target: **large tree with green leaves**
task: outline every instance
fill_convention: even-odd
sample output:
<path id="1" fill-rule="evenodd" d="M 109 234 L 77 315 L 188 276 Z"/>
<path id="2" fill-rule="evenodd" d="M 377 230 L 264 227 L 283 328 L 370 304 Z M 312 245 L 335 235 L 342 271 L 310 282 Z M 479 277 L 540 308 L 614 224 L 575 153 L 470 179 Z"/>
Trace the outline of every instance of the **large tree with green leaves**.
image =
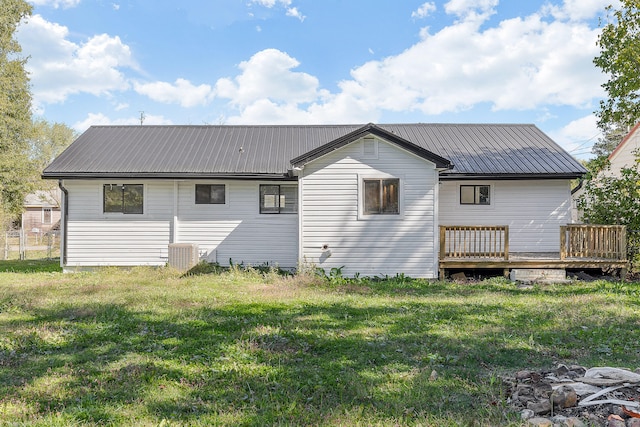
<path id="1" fill-rule="evenodd" d="M 578 200 L 578 208 L 582 213 L 583 222 L 595 224 L 626 225 L 628 231 L 627 248 L 632 260 L 640 254 L 640 195 L 640 172 L 637 164 L 632 167 L 622 168 L 619 175 L 615 175 L 605 169 L 605 170 L 591 176 L 589 180 L 585 181 L 584 190 Z"/>
<path id="2" fill-rule="evenodd" d="M 619 10 L 611 6 L 607 6 L 608 22 L 603 28 L 597 43 L 600 48 L 600 53 L 594 60 L 595 65 L 608 75 L 610 79 L 602 85 L 607 94 L 608 99 L 600 101 L 600 107 L 597 113 L 599 127 L 605 132 L 613 126 L 633 126 L 640 118 L 640 0 L 621 0 Z"/>
<path id="3" fill-rule="evenodd" d="M 76 132 L 65 124 L 56 122 L 51 123 L 41 117 L 33 121 L 33 129 L 31 138 L 29 140 L 30 157 L 34 163 L 38 176 L 46 166 L 66 148 L 70 145 L 77 136 Z"/>
<path id="4" fill-rule="evenodd" d="M 36 189 L 41 190 L 48 191 L 50 195 L 57 194 L 53 191 L 57 186 L 57 182 L 50 180 L 42 180 L 40 176 L 44 168 L 68 146 L 76 138 L 77 134 L 73 129 L 62 123 L 51 123 L 42 118 L 34 120 L 32 135 L 29 141 L 30 158 L 34 166 L 34 180 Z"/>
<path id="5" fill-rule="evenodd" d="M 29 158 L 28 143 L 32 129 L 31 110 L 31 96 L 28 76 L 25 67 L 26 59 L 21 56 L 21 47 L 14 37 L 18 25 L 31 14 L 31 5 L 23 0 L 3 0 L 0 9 L 0 208 L 5 214 L 14 215 L 21 212 L 24 196 L 32 187 L 33 165 Z"/>

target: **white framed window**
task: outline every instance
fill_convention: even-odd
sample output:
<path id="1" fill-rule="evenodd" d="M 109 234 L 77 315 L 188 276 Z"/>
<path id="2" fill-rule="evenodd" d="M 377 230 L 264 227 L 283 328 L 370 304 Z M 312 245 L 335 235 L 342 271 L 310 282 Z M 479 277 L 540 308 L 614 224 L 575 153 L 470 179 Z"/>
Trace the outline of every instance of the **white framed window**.
<path id="1" fill-rule="evenodd" d="M 364 189 L 363 194 L 363 213 L 366 215 L 382 215 L 389 214 L 396 215 L 400 213 L 400 180 L 397 178 L 384 178 L 380 179 L 372 178 L 363 178 L 363 185 Z"/>
<path id="2" fill-rule="evenodd" d="M 144 184 L 103 184 L 103 213 L 141 214 L 144 212 Z"/>
<path id="3" fill-rule="evenodd" d="M 261 184 L 259 190 L 259 196 L 260 214 L 293 214 L 298 212 L 298 186 L 295 184 Z"/>
<path id="4" fill-rule="evenodd" d="M 195 184 L 195 204 L 226 204 L 226 184 Z"/>
<path id="5" fill-rule="evenodd" d="M 42 210 L 42 224 L 51 224 L 52 222 L 52 208 L 48 207 L 43 207 Z"/>
<path id="6" fill-rule="evenodd" d="M 395 176 L 382 173 L 370 173 L 358 174 L 358 219 L 380 221 L 404 219 L 403 207 L 404 203 L 404 180 L 402 176 Z"/>
<path id="7" fill-rule="evenodd" d="M 460 185 L 460 205 L 491 205 L 491 187 L 488 185 Z"/>

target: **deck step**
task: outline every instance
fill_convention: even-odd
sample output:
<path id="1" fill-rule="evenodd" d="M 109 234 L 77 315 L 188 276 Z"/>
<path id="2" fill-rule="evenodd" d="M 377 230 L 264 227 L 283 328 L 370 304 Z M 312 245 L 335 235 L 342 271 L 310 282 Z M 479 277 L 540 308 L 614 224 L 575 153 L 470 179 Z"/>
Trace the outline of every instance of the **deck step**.
<path id="1" fill-rule="evenodd" d="M 567 281 L 566 272 L 564 269 L 512 269 L 510 273 L 510 278 L 512 281 L 525 282 L 533 282 L 554 283 L 565 282 Z"/>

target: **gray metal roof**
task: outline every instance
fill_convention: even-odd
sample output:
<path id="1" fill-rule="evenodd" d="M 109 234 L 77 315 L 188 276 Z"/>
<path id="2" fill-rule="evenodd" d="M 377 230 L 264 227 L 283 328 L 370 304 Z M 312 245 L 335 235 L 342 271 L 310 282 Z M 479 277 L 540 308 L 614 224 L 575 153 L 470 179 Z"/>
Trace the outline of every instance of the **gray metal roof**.
<path id="1" fill-rule="evenodd" d="M 291 169 L 293 159 L 300 161 L 311 153 L 323 153 L 323 147 L 344 139 L 349 134 L 373 126 L 398 137 L 398 141 L 410 143 L 419 153 L 453 163 L 453 168 L 442 173 L 443 177 L 488 176 L 499 177 L 576 177 L 587 172 L 581 165 L 534 125 L 504 124 L 372 124 L 366 125 L 340 125 L 172 126 L 93 126 L 86 131 L 44 170 L 43 178 L 86 178 L 131 177 L 183 178 L 228 177 L 249 178 L 253 177 L 280 178 L 286 177 Z"/>

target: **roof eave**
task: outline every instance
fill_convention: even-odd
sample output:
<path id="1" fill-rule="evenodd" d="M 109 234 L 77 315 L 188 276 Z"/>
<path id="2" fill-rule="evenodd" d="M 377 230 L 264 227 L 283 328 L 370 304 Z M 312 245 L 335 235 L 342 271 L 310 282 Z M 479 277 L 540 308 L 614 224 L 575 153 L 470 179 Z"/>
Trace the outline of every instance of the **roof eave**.
<path id="1" fill-rule="evenodd" d="M 488 173 L 484 174 L 466 173 L 456 173 L 444 172 L 440 174 L 440 180 L 476 180 L 480 179 L 489 180 L 531 180 L 542 179 L 546 180 L 557 179 L 574 179 L 583 177 L 584 173 L 575 172 L 557 173 Z"/>
<path id="2" fill-rule="evenodd" d="M 124 172 L 120 173 L 106 172 L 80 172 L 58 173 L 53 172 L 41 174 L 43 179 L 230 179 L 245 180 L 249 179 L 260 180 L 296 180 L 297 178 L 288 173 L 283 174 L 267 173 L 203 173 L 205 172 L 192 173 L 144 172 Z"/>

